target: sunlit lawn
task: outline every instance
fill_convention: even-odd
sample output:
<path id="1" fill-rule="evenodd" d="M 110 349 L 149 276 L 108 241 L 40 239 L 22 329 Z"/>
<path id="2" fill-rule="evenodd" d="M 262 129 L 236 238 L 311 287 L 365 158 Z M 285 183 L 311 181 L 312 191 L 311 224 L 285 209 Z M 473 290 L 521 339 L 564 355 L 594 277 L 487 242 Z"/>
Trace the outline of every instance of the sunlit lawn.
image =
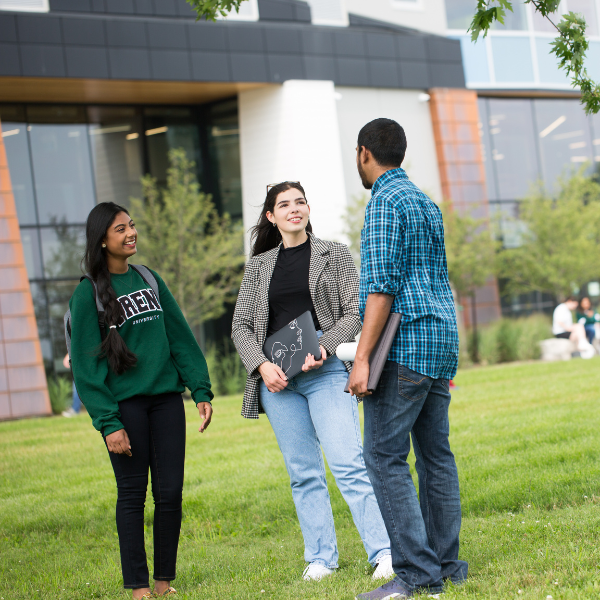
<path id="1" fill-rule="evenodd" d="M 462 558 L 470 562 L 470 581 L 460 588 L 448 590 L 446 598 L 600 599 L 599 502 L 600 490 L 600 360 L 548 364 L 535 363 L 468 370 L 459 373 L 451 410 L 452 443 L 459 467 L 463 505 Z M 241 397 L 217 398 L 214 421 L 206 435 L 198 435 L 195 408 L 187 402 L 188 434 L 182 534 L 176 584 L 181 598 L 352 599 L 355 593 L 371 589 L 370 568 L 347 507 L 330 477 L 340 553 L 340 568 L 334 577 L 319 583 L 302 582 L 303 547 L 283 462 L 266 417 L 256 422 L 240 418 Z M 128 598 L 122 588 L 114 514 L 116 487 L 104 445 L 86 415 L 74 419 L 52 418 L 0 424 L 0 600 L 43 599 Z M 151 500 L 149 496 L 146 520 L 148 549 L 151 558 Z"/>

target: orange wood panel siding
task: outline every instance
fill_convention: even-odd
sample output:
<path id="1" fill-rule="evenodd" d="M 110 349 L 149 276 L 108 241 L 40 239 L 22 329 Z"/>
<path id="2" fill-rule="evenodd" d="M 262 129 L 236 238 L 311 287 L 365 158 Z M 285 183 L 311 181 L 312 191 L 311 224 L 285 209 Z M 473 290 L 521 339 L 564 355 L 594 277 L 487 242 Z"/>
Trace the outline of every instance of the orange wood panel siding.
<path id="1" fill-rule="evenodd" d="M 44 367 L 33 304 L 26 268 L 4 143 L 0 136 L 0 420 L 30 416 L 51 414 L 51 410 Z"/>
<path id="2" fill-rule="evenodd" d="M 436 88 L 429 91 L 431 97 L 430 106 L 443 196 L 445 200 L 450 200 L 457 211 L 461 214 L 468 214 L 476 218 L 489 218 L 489 206 L 486 189 L 485 170 L 481 148 L 477 95 L 474 91 L 462 89 Z M 500 317 L 501 313 L 497 282 L 494 278 L 476 292 L 476 304 L 478 323 L 484 323 L 492 321 Z M 469 298 L 462 298 L 464 324 L 469 327 L 471 319 L 471 307 Z"/>

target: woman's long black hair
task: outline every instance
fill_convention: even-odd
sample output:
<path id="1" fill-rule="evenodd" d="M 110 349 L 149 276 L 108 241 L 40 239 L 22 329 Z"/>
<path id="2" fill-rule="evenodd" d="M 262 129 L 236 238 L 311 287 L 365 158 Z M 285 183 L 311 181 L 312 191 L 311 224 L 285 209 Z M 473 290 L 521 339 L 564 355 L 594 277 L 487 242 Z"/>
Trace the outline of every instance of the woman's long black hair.
<path id="1" fill-rule="evenodd" d="M 103 202 L 94 207 L 89 214 L 86 223 L 86 248 L 83 260 L 84 269 L 96 283 L 99 298 L 105 309 L 105 324 L 107 334 L 100 347 L 100 355 L 107 358 L 110 368 L 117 374 L 121 374 L 137 364 L 137 357 L 128 347 L 116 328 L 110 328 L 111 325 L 118 325 L 123 317 L 123 310 L 112 287 L 106 257 L 106 249 L 102 248 L 103 241 L 117 214 L 121 212 L 129 213 L 127 209 L 112 202 Z"/>
<path id="2" fill-rule="evenodd" d="M 292 188 L 299 190 L 306 199 L 304 188 L 297 182 L 282 182 L 270 188 L 267 193 L 265 201 L 261 210 L 261 214 L 256 225 L 251 230 L 251 256 L 253 257 L 269 250 L 279 245 L 282 239 L 279 229 L 268 220 L 266 213 L 269 212 L 273 213 L 276 200 L 279 194 Z M 306 229 L 307 232 L 312 232 L 312 226 L 309 220 Z"/>

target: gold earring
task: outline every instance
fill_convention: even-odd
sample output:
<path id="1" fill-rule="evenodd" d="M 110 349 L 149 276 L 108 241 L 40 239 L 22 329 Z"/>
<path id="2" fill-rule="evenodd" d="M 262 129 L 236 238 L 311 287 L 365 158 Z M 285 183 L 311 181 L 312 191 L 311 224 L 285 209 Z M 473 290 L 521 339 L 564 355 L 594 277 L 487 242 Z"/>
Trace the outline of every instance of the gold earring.
<path id="1" fill-rule="evenodd" d="M 106 248 L 106 244 L 104 242 L 102 245 L 103 248 Z"/>

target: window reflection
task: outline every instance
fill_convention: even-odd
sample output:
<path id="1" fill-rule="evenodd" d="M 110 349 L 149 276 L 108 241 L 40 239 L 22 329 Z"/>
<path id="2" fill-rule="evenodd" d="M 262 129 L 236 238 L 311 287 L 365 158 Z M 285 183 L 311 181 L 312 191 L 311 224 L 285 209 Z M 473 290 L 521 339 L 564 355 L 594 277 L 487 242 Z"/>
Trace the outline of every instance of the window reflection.
<path id="1" fill-rule="evenodd" d="M 153 107 L 144 109 L 144 135 L 147 148 L 149 166 L 151 175 L 156 178 L 159 186 L 166 185 L 168 162 L 168 153 L 170 149 L 182 148 L 186 151 L 187 157 L 195 162 L 198 179 L 202 182 L 202 166 L 200 144 L 198 132 L 198 126 L 194 121 L 193 112 L 187 108 L 169 108 Z"/>
<path id="2" fill-rule="evenodd" d="M 52 223 L 53 219 L 63 219 L 70 223 L 84 222 L 89 212 L 94 205 L 94 195 L 87 130 L 86 125 L 54 125 L 34 124 L 29 127 L 34 180 L 40 223 L 45 224 Z"/>
<path id="3" fill-rule="evenodd" d="M 497 187 L 496 199 L 511 200 L 519 199 L 527 195 L 531 185 L 539 178 L 539 172 L 532 119 L 531 104 L 529 100 L 514 100 L 490 99 L 488 106 L 488 129 L 491 141 L 490 156 L 496 177 Z"/>
<path id="4" fill-rule="evenodd" d="M 475 12 L 477 3 L 476 0 L 446 0 L 445 4 L 447 17 L 447 24 L 449 29 L 457 29 L 465 31 L 469 28 Z M 504 30 L 522 30 L 527 29 L 527 21 L 524 3 L 517 1 L 513 3 L 513 11 L 506 11 L 505 20 L 504 25 L 494 22 L 491 29 Z"/>
<path id="5" fill-rule="evenodd" d="M 12 122 L 2 122 L 2 136 L 6 150 L 12 185 L 19 223 L 23 225 L 37 224 L 37 221 L 31 167 L 27 128 L 26 123 Z"/>
<path id="6" fill-rule="evenodd" d="M 36 279 L 43 278 L 43 273 L 40 249 L 39 236 L 39 228 L 25 228 L 21 228 L 21 237 L 26 267 L 29 279 Z"/>
<path id="7" fill-rule="evenodd" d="M 534 81 L 533 67 L 529 37 L 514 37 L 494 37 L 491 39 L 492 47 L 492 52 L 496 81 L 500 83 L 522 83 Z"/>
<path id="8" fill-rule="evenodd" d="M 598 25 L 596 5 L 594 0 L 568 0 L 568 10 L 577 13 L 581 13 L 585 17 L 586 23 L 586 37 L 598 35 Z"/>
<path id="9" fill-rule="evenodd" d="M 592 160 L 589 124 L 578 100 L 539 99 L 533 101 L 535 113 L 537 129 L 536 133 L 539 145 L 543 179 L 546 188 L 551 194 L 557 190 L 557 179 L 562 175 L 567 176 L 579 168 Z"/>
<path id="10" fill-rule="evenodd" d="M 97 202 L 113 202 L 128 207 L 130 197 L 140 197 L 141 193 L 140 180 L 142 176 L 141 123 L 134 108 L 126 107 L 89 107 L 88 112 L 92 124 L 89 129 L 89 136 L 93 161 Z"/>
<path id="11" fill-rule="evenodd" d="M 67 351 L 64 333 L 64 315 L 68 308 L 69 301 L 75 289 L 79 283 L 78 279 L 77 281 L 72 281 L 50 282 L 46 283 L 46 293 L 48 306 L 49 329 L 52 346 L 53 366 L 56 371 L 63 371 L 62 365 L 62 361 Z"/>
<path id="12" fill-rule="evenodd" d="M 211 166 L 211 176 L 217 178 L 214 194 L 214 198 L 221 212 L 227 212 L 234 218 L 242 218 L 242 201 L 241 168 L 237 107 L 236 103 L 215 106 L 208 131 Z"/>
<path id="13" fill-rule="evenodd" d="M 48 312 L 47 301 L 45 293 L 45 284 L 31 282 L 30 286 L 40 341 L 42 354 L 45 365 L 47 369 L 51 368 L 53 359 L 52 350 L 52 343 L 50 335 L 50 327 L 48 317 Z"/>
<path id="14" fill-rule="evenodd" d="M 82 273 L 80 265 L 85 249 L 85 228 L 80 226 L 71 226 L 64 223 L 57 223 L 56 227 L 46 227 L 41 229 L 42 252 L 44 261 L 44 271 L 45 277 L 50 279 L 59 278 L 79 277 Z"/>
<path id="15" fill-rule="evenodd" d="M 600 114 L 596 114 L 589 117 L 591 123 L 592 135 L 592 150 L 593 158 L 595 165 L 595 169 L 597 172 L 600 171 Z"/>

